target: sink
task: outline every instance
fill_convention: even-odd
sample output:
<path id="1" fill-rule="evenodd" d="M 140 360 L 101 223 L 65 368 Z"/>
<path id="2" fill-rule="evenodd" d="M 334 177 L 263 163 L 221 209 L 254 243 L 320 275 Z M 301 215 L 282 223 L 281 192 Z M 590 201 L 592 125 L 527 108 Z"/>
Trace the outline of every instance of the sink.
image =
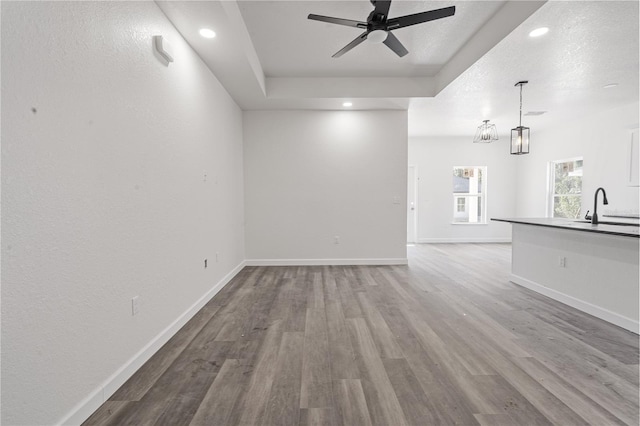
<path id="1" fill-rule="evenodd" d="M 598 221 L 600 222 L 597 224 L 607 225 L 630 226 L 634 226 L 636 227 L 640 226 L 640 223 L 620 222 L 603 221 Z M 584 220 L 578 220 L 574 222 L 583 223 L 591 223 L 590 221 Z"/>

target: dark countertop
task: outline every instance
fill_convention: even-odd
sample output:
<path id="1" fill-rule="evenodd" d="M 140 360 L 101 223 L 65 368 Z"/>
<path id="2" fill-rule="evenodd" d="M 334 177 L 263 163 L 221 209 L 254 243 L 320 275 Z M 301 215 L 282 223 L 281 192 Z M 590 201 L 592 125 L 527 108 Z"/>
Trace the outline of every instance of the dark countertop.
<path id="1" fill-rule="evenodd" d="M 583 223 L 576 219 L 550 218 L 491 218 L 492 221 L 496 221 L 512 223 L 546 227 L 566 229 L 570 230 L 588 232 L 640 238 L 640 227 L 636 226 L 608 224 L 600 223 L 597 226 L 590 223 Z M 601 222 L 637 223 L 637 221 L 610 220 L 601 219 Z"/>

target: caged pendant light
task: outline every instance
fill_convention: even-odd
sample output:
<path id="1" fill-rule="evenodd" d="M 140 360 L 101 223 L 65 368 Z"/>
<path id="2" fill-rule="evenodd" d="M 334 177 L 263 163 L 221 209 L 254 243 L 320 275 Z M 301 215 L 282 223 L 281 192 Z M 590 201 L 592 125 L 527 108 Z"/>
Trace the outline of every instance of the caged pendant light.
<path id="1" fill-rule="evenodd" d="M 519 126 L 515 128 L 511 129 L 511 136 L 510 153 L 514 155 L 520 155 L 529 153 L 530 134 L 530 128 L 522 126 L 522 87 L 529 82 L 527 81 L 521 81 L 517 83 L 516 82 L 515 86 L 520 86 L 520 119 Z"/>
<path id="2" fill-rule="evenodd" d="M 473 142 L 476 143 L 488 143 L 499 140 L 497 130 L 495 124 L 489 124 L 489 120 L 483 120 L 483 124 L 479 126 L 476 132 Z"/>

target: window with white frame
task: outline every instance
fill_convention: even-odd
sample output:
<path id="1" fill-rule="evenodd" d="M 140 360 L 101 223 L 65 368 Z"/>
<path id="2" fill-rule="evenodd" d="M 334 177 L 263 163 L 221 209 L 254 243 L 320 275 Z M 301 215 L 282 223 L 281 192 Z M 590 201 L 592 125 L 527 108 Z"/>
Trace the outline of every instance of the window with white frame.
<path id="1" fill-rule="evenodd" d="M 486 224 L 486 178 L 487 170 L 486 166 L 457 166 L 453 168 L 453 222 L 457 223 Z"/>
<path id="2" fill-rule="evenodd" d="M 548 215 L 551 217 L 576 219 L 580 217 L 582 196 L 583 158 L 580 157 L 571 159 L 551 162 L 549 168 L 549 183 Z"/>

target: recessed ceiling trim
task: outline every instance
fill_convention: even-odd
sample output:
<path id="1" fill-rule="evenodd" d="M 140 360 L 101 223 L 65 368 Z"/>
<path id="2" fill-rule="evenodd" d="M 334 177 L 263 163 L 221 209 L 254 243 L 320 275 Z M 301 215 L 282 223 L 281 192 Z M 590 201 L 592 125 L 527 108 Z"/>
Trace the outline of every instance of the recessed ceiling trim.
<path id="1" fill-rule="evenodd" d="M 245 23 L 240 11 L 236 0 L 227 0 L 221 2 L 222 7 L 231 21 L 234 29 L 235 29 L 236 41 L 240 42 L 243 48 L 243 51 L 256 78 L 264 94 L 266 95 L 266 88 L 265 75 L 256 51 Z"/>
<path id="2" fill-rule="evenodd" d="M 271 99 L 320 98 L 390 98 L 433 97 L 435 93 L 435 82 L 432 77 L 410 78 L 275 78 L 267 77 L 266 81 L 267 97 Z"/>

